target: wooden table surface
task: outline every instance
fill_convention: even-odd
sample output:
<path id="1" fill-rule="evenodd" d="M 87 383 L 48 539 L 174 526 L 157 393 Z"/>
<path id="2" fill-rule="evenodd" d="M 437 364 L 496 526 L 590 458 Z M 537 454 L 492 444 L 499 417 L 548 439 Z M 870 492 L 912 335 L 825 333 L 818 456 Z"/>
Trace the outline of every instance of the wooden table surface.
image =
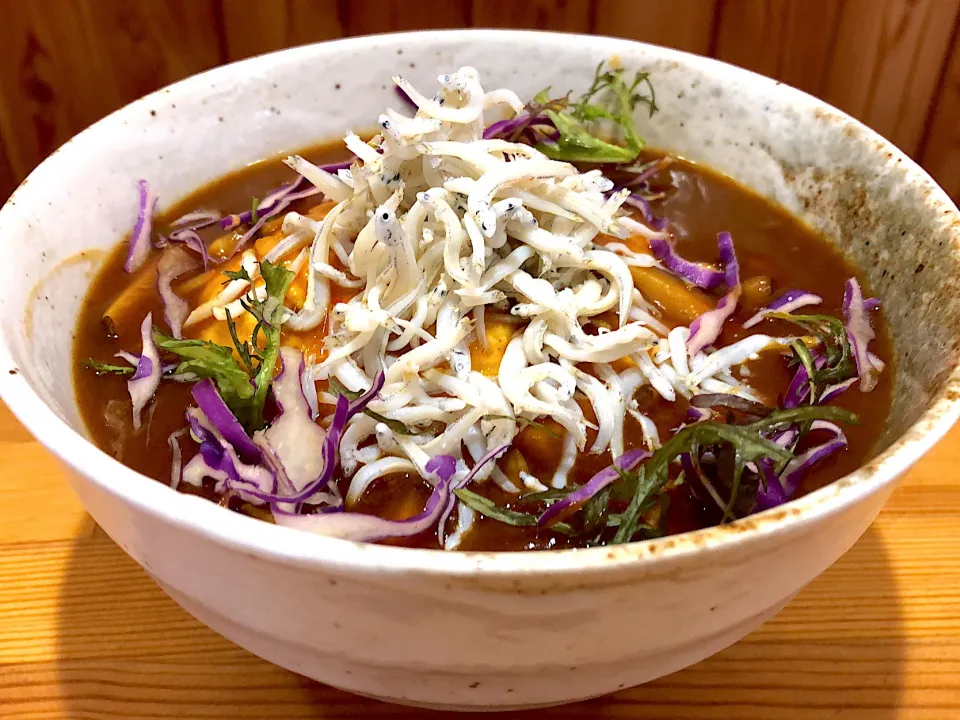
<path id="1" fill-rule="evenodd" d="M 262 718 L 440 718 L 442 714 L 401 708 L 355 697 L 273 667 L 216 635 L 179 608 L 93 522 L 70 491 L 60 468 L 4 408 L 0 406 L 0 611 L 0 717 L 23 720 L 172 718 L 176 720 Z M 845 557 L 807 588 L 781 614 L 740 643 L 685 671 L 616 695 L 563 708 L 520 714 L 531 720 L 550 717 L 757 720 L 845 718 L 869 720 L 960 719 L 960 478 L 960 425 L 904 481 L 874 525 Z"/>

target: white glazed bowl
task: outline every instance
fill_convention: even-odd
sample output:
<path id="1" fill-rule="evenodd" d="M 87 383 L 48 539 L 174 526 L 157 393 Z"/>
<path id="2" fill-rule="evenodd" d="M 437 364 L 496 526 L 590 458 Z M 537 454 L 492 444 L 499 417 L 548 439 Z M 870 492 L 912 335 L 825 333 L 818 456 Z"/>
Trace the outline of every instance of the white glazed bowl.
<path id="1" fill-rule="evenodd" d="M 958 415 L 958 210 L 924 172 L 890 144 L 835 109 L 779 83 L 712 60 L 622 40 L 528 32 L 456 31 L 364 37 L 289 50 L 209 71 L 139 100 L 80 134 L 41 165 L 0 212 L 0 234 L 5 260 L 0 269 L 0 395 L 22 422 L 69 467 L 73 486 L 96 521 L 184 608 L 223 635 L 274 663 L 341 688 L 402 703 L 458 708 L 508 708 L 555 704 L 604 694 L 678 670 L 738 640 L 770 617 L 852 545 L 878 513 L 900 474 L 943 435 Z M 616 55 L 624 66 L 652 70 L 661 112 L 639 124 L 649 143 L 718 168 L 788 207 L 833 237 L 862 269 L 886 305 L 896 341 L 895 404 L 874 460 L 858 472 L 787 506 L 727 526 L 630 546 L 541 553 L 454 553 L 373 546 L 303 534 L 241 516 L 171 489 L 124 467 L 86 441 L 71 385 L 71 342 L 78 304 L 102 256 L 133 224 L 136 179 L 147 177 L 166 206 L 205 183 L 257 159 L 340 135 L 349 127 L 369 127 L 385 106 L 396 105 L 389 78 L 398 71 L 430 89 L 437 74 L 469 64 L 479 69 L 486 87 L 509 86 L 526 98 L 543 87 L 584 89 L 599 61 Z"/>

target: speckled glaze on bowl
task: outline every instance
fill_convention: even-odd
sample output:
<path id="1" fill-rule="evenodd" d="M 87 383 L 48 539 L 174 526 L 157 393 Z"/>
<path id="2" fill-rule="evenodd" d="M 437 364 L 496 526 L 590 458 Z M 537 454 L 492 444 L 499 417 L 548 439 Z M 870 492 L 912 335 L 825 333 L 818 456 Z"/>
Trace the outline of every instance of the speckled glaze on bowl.
<path id="1" fill-rule="evenodd" d="M 0 212 L 0 234 L 5 260 L 0 266 L 0 395 L 26 426 L 69 467 L 74 488 L 98 523 L 188 611 L 227 637 L 274 663 L 341 688 L 394 701 L 436 707 L 501 709 L 555 704 L 608 693 L 678 670 L 738 640 L 771 616 L 853 544 L 880 510 L 900 475 L 946 432 L 958 415 L 958 337 L 960 333 L 960 263 L 957 208 L 923 171 L 889 143 L 832 107 L 773 81 L 715 61 L 623 40 L 526 32 L 456 31 L 366 37 L 300 48 L 241 62 L 192 78 L 133 103 L 82 133 L 40 166 Z M 471 64 L 480 70 L 486 87 L 509 86 L 526 98 L 544 86 L 585 88 L 599 60 L 611 58 L 653 72 L 661 112 L 639 124 L 650 143 L 719 169 L 781 203 L 833 238 L 862 270 L 886 307 L 896 344 L 894 407 L 873 460 L 859 471 L 796 502 L 727 526 L 630 546 L 544 553 L 446 553 L 364 545 L 303 534 L 240 516 L 152 481 L 120 465 L 86 441 L 71 387 L 70 350 L 77 305 L 101 257 L 134 223 L 136 178 L 147 177 L 166 206 L 193 189 L 248 162 L 340 134 L 350 126 L 369 126 L 386 105 L 396 105 L 389 77 L 399 71 L 429 89 L 438 73 Z"/>

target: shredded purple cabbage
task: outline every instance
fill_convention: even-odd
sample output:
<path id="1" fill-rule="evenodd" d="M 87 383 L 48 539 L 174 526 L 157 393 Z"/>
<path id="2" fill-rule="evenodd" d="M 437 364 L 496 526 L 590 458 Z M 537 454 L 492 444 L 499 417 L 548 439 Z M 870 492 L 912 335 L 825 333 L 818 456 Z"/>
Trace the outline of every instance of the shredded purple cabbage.
<path id="1" fill-rule="evenodd" d="M 663 232 L 667 226 L 667 218 L 657 217 L 653 214 L 649 201 L 638 193 L 632 193 L 626 198 L 625 203 L 640 210 L 644 219 L 652 228 L 658 232 Z M 665 239 L 659 241 L 665 243 Z"/>
<path id="2" fill-rule="evenodd" d="M 479 471 L 488 463 L 503 455 L 509 449 L 509 445 L 503 445 L 488 452 L 476 461 L 474 465 L 466 475 L 460 480 L 455 483 L 453 490 L 465 487 L 471 482 Z M 440 517 L 437 525 L 438 537 L 442 544 L 443 540 L 442 536 L 448 518 L 455 507 L 457 502 L 456 497 L 452 497 L 451 501 Z"/>
<path id="3" fill-rule="evenodd" d="M 275 521 L 280 525 L 324 535 L 357 541 L 372 542 L 393 538 L 410 537 L 426 532 L 436 525 L 451 503 L 452 493 L 452 482 L 455 476 L 456 460 L 451 456 L 442 455 L 431 458 L 424 467 L 428 474 L 437 478 L 434 488 L 423 509 L 420 513 L 404 520 L 389 520 L 372 515 L 357 513 L 320 513 L 305 515 L 296 515 L 274 512 Z"/>
<path id="4" fill-rule="evenodd" d="M 650 453 L 643 449 L 632 449 L 617 458 L 612 465 L 600 471 L 573 492 L 548 507 L 536 520 L 539 527 L 549 527 L 581 507 L 603 489 L 617 480 L 620 476 L 618 471 L 632 471 L 642 462 L 650 457 Z"/>
<path id="5" fill-rule="evenodd" d="M 863 297 L 861 288 L 856 278 L 852 277 L 846 281 L 842 307 L 847 335 L 851 346 L 860 379 L 860 387 L 862 392 L 869 392 L 876 386 L 878 372 L 870 357 L 869 344 L 876 336 L 871 324 L 866 303 Z"/>
<path id="6" fill-rule="evenodd" d="M 169 242 L 180 244 L 199 255 L 202 259 L 204 270 L 208 270 L 211 261 L 205 244 L 199 234 L 192 228 L 185 228 L 172 231 L 168 238 Z"/>
<path id="7" fill-rule="evenodd" d="M 208 378 L 196 383 L 191 389 L 191 393 L 200 410 L 219 433 L 238 453 L 242 461 L 247 464 L 256 464 L 262 461 L 262 456 L 260 450 L 253 442 L 220 395 L 213 381 Z"/>
<path id="8" fill-rule="evenodd" d="M 162 368 L 159 357 L 159 353 L 153 338 L 152 325 L 152 313 L 148 313 L 142 322 L 141 329 L 142 351 L 137 361 L 135 373 L 127 383 L 128 391 L 131 397 L 134 429 L 139 429 L 141 425 L 141 415 L 144 408 L 154 395 L 159 385 L 162 375 Z"/>
<path id="9" fill-rule="evenodd" d="M 156 286 L 163 305 L 164 318 L 175 338 L 182 338 L 182 326 L 189 313 L 189 304 L 172 290 L 172 282 L 179 276 L 196 267 L 196 261 L 185 252 L 176 248 L 168 248 L 163 252 L 158 263 Z"/>
<path id="10" fill-rule="evenodd" d="M 124 266 L 124 270 L 129 273 L 135 272 L 143 265 L 150 253 L 151 249 L 152 221 L 157 202 L 157 197 L 150 188 L 146 180 L 142 179 L 138 181 L 139 201 L 139 206 L 137 219 L 129 241 L 128 250 Z"/>
<path id="11" fill-rule="evenodd" d="M 686 260 L 678 255 L 668 240 L 664 238 L 653 238 L 649 240 L 651 249 L 655 257 L 662 262 L 667 269 L 696 286 L 708 290 L 712 290 L 724 282 L 724 273 L 713 268 Z"/>
<path id="12" fill-rule="evenodd" d="M 688 341 L 688 351 L 691 356 L 711 345 L 719 338 L 724 323 L 735 311 L 741 292 L 738 263 L 730 233 L 722 232 L 718 234 L 718 244 L 721 261 L 724 265 L 724 279 L 729 290 L 720 300 L 715 308 L 702 314 L 694 320 L 690 327 L 690 337 Z"/>
<path id="13" fill-rule="evenodd" d="M 785 494 L 789 498 L 794 494 L 802 481 L 809 473 L 812 467 L 827 457 L 847 448 L 847 439 L 840 427 L 833 423 L 821 420 L 815 420 L 811 425 L 811 431 L 819 430 L 829 432 L 832 436 L 830 440 L 813 447 L 789 461 L 781 474 L 779 479 Z"/>
<path id="14" fill-rule="evenodd" d="M 759 323 L 768 313 L 773 312 L 791 313 L 800 308 L 822 303 L 822 297 L 804 290 L 791 289 L 784 292 L 775 300 L 760 310 L 745 322 L 743 324 L 743 328 L 749 328 Z"/>

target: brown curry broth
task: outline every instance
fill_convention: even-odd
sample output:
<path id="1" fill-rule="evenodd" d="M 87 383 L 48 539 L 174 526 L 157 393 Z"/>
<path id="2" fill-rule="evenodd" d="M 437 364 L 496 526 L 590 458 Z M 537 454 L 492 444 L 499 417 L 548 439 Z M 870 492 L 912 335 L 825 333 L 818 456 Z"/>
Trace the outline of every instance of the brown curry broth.
<path id="1" fill-rule="evenodd" d="M 675 188 L 666 199 L 653 202 L 654 214 L 670 218 L 672 225 L 684 229 L 677 241 L 677 251 L 689 259 L 716 262 L 716 232 L 729 230 L 734 238 L 743 281 L 763 275 L 771 280 L 770 300 L 789 288 L 803 288 L 823 296 L 825 303 L 811 311 L 839 315 L 844 281 L 853 271 L 836 250 L 788 213 L 728 178 L 703 167 L 677 160 L 654 181 L 653 186 L 671 179 Z M 147 415 L 146 430 L 135 434 L 130 431 L 129 399 L 124 378 L 97 375 L 80 364 L 89 356 L 109 363 L 117 350 L 139 351 L 139 325 L 145 313 L 152 310 L 155 324 L 162 325 L 162 306 L 155 292 L 136 311 L 114 321 L 115 338 L 109 336 L 100 317 L 130 279 L 122 270 L 126 242 L 110 256 L 91 288 L 82 307 L 75 346 L 75 381 L 78 403 L 93 441 L 108 453 L 118 438 L 105 419 L 108 407 L 122 409 L 127 429 L 118 458 L 135 470 L 167 483 L 171 458 L 167 436 L 184 425 L 184 411 L 191 400 L 188 386 L 163 382 Z M 852 388 L 836 403 L 858 414 L 861 424 L 846 428 L 850 449 L 822 463 L 800 490 L 807 493 L 852 471 L 864 462 L 885 420 L 890 404 L 891 386 L 889 369 L 873 392 L 865 395 Z M 276 158 L 253 164 L 202 189 L 181 201 L 155 222 L 155 229 L 163 233 L 171 220 L 197 208 L 213 208 L 225 213 L 250 207 L 250 201 L 291 178 L 291 172 Z M 419 477 L 395 475 L 376 481 L 352 509 L 397 519 L 420 512 L 430 490 Z M 579 542 L 547 530 L 512 527 L 480 517 L 461 545 L 464 550 L 519 550 L 569 546 Z M 559 462 L 559 441 L 533 426 L 521 432 L 515 443 L 533 474 L 548 480 Z M 793 376 L 783 357 L 771 351 L 750 365 L 750 385 L 775 402 Z M 667 528 L 671 534 L 710 524 L 712 508 L 701 507 L 687 492 L 672 492 Z M 683 422 L 686 402 L 667 403 L 647 386 L 637 392 L 641 410 L 653 417 L 664 440 Z M 579 484 L 610 462 L 609 452 L 597 456 L 582 454 L 568 477 Z M 721 342 L 725 345 L 747 334 L 740 325 L 756 309 L 742 302 L 734 318 L 727 323 Z M 881 312 L 873 315 L 878 337 L 873 350 L 884 359 L 891 357 L 889 335 Z M 324 145 L 302 153 L 317 163 L 342 159 L 340 145 Z M 794 326 L 768 320 L 748 332 L 796 334 Z M 628 448 L 641 444 L 640 426 L 629 415 L 625 421 L 625 443 Z M 251 510 L 217 497 L 211 488 L 182 487 L 187 492 L 197 493 L 238 510 Z M 478 489 L 502 505 L 515 500 L 488 482 Z M 437 547 L 433 531 L 401 543 L 421 547 Z M 305 213 L 316 203 L 306 199 L 291 208 Z M 183 442 L 184 463 L 196 452 L 191 442 Z M 208 242 L 222 233 L 200 231 Z M 666 316 L 666 324 L 680 324 Z M 585 403 L 588 418 L 593 410 Z"/>

